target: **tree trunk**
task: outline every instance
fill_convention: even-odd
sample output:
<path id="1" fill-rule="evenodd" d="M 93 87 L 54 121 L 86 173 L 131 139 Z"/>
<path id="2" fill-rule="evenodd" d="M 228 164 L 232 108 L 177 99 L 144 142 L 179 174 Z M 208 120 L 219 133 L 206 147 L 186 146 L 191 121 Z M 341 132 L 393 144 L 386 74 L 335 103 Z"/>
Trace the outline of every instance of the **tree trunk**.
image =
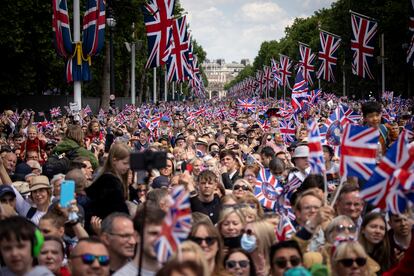
<path id="1" fill-rule="evenodd" d="M 128 97 L 130 96 L 131 80 L 130 69 L 127 64 L 126 67 L 124 71 L 125 72 L 124 79 L 124 97 Z"/>
<path id="2" fill-rule="evenodd" d="M 109 110 L 110 92 L 110 47 L 109 42 L 105 42 L 105 53 L 103 70 L 103 74 L 101 86 L 101 104 L 100 108 L 107 112 Z"/>
<path id="3" fill-rule="evenodd" d="M 144 92 L 146 81 L 146 76 L 145 69 L 142 70 L 139 84 L 138 99 L 138 103 L 139 105 L 142 104 L 142 103 L 143 93 L 145 98 L 145 102 L 146 100 L 147 94 L 145 89 L 145 94 Z"/>

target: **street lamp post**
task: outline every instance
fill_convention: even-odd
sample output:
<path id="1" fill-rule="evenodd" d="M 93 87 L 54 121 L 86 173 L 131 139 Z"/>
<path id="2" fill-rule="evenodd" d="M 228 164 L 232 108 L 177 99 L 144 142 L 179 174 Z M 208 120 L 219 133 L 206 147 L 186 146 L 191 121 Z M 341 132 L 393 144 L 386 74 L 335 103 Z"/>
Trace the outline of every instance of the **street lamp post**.
<path id="1" fill-rule="evenodd" d="M 108 10 L 108 15 L 106 19 L 106 22 L 109 28 L 110 34 L 110 94 L 113 95 L 115 94 L 115 85 L 114 66 L 114 56 L 113 37 L 113 32 L 116 26 L 116 20 L 113 15 L 113 11 L 111 7 L 109 7 Z"/>

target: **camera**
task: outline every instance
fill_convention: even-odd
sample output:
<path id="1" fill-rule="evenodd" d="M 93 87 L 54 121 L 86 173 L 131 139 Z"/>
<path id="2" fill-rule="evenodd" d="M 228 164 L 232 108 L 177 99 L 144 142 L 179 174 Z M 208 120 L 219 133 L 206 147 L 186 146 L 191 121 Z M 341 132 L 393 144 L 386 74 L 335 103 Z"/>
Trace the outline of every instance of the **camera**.
<path id="1" fill-rule="evenodd" d="M 141 170 L 145 170 L 158 169 L 165 168 L 167 164 L 167 153 L 162 151 L 153 151 L 147 150 L 143 152 L 135 152 L 131 153 L 130 158 L 130 166 L 132 170 L 136 171 Z"/>

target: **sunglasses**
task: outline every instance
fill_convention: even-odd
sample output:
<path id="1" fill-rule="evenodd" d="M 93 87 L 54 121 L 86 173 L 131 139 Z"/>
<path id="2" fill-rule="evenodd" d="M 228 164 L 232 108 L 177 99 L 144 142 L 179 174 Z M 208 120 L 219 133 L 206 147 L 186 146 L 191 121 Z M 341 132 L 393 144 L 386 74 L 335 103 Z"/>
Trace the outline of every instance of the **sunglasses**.
<path id="1" fill-rule="evenodd" d="M 250 236 L 254 234 L 253 233 L 251 229 L 244 230 L 243 228 L 242 233 L 248 234 L 246 235 Z"/>
<path id="2" fill-rule="evenodd" d="M 242 188 L 242 190 L 247 191 L 249 190 L 249 187 L 246 185 L 241 185 L 237 184 L 233 186 L 233 190 L 240 190 L 238 189 Z"/>
<path id="3" fill-rule="evenodd" d="M 104 255 L 98 256 L 90 254 L 82 254 L 84 255 L 75 256 L 71 256 L 71 258 L 81 258 L 82 262 L 87 265 L 90 265 L 94 263 L 94 262 L 96 258 L 101 266 L 108 266 L 110 261 L 109 256 Z"/>
<path id="4" fill-rule="evenodd" d="M 298 266 L 301 263 L 301 259 L 298 257 L 292 257 L 288 260 L 284 258 L 281 258 L 275 259 L 274 264 L 278 266 L 279 268 L 283 269 L 287 267 L 287 264 L 288 262 L 294 267 Z"/>
<path id="5" fill-rule="evenodd" d="M 232 260 L 227 260 L 225 264 L 226 264 L 226 268 L 231 269 L 235 268 L 237 265 L 242 268 L 247 268 L 250 264 L 249 260 L 242 260 L 238 261 Z"/>
<path id="6" fill-rule="evenodd" d="M 199 237 L 190 237 L 190 240 L 194 241 L 196 243 L 201 246 L 204 240 L 205 242 L 208 246 L 214 245 L 213 244 L 217 241 L 217 237 L 207 237 L 203 238 Z"/>
<path id="7" fill-rule="evenodd" d="M 356 233 L 357 229 L 355 225 L 343 226 L 345 225 L 337 225 L 336 227 L 336 231 L 339 232 L 345 232 L 345 231 L 347 228 L 350 233 Z"/>
<path id="8" fill-rule="evenodd" d="M 239 141 L 244 142 L 248 140 L 245 138 L 240 138 Z"/>
<path id="9" fill-rule="evenodd" d="M 350 267 L 355 263 L 360 267 L 365 265 L 367 261 L 366 258 L 358 257 L 360 258 L 353 259 L 349 258 L 338 260 L 338 262 L 342 264 L 345 267 Z"/>

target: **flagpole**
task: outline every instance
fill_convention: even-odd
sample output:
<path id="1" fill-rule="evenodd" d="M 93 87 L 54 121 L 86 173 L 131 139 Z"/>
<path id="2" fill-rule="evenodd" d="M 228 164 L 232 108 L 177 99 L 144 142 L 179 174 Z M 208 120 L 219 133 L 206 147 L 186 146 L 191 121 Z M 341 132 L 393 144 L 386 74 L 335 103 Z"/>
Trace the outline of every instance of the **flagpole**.
<path id="1" fill-rule="evenodd" d="M 286 100 L 286 86 L 282 87 L 284 88 L 283 91 L 283 99 L 285 103 Z"/>
<path id="2" fill-rule="evenodd" d="M 380 55 L 381 60 L 382 76 L 382 94 L 384 93 L 385 89 L 385 51 L 384 47 L 385 47 L 384 37 L 384 33 L 382 33 L 381 36 L 381 57 Z M 380 96 L 376 98 L 379 99 L 381 99 L 381 96 Z"/>
<path id="3" fill-rule="evenodd" d="M 132 27 L 133 31 L 132 34 L 131 53 L 131 104 L 134 105 L 136 104 L 136 98 L 135 79 L 135 26 L 133 22 Z"/>
<path id="4" fill-rule="evenodd" d="M 167 102 L 168 97 L 167 93 L 168 94 L 167 79 L 167 73 L 165 70 L 164 79 L 164 101 Z"/>
<path id="5" fill-rule="evenodd" d="M 153 70 L 153 103 L 155 104 L 157 102 L 156 93 L 156 67 L 154 67 Z"/>
<path id="6" fill-rule="evenodd" d="M 174 102 L 175 98 L 175 82 L 173 82 L 172 85 L 172 99 Z"/>
<path id="7" fill-rule="evenodd" d="M 345 58 L 344 58 L 342 70 L 343 80 L 343 95 L 345 98 L 346 94 L 346 79 L 345 64 Z"/>
<path id="8" fill-rule="evenodd" d="M 79 0 L 74 0 L 73 5 L 73 23 L 74 27 L 73 29 L 74 43 L 80 43 L 80 7 Z M 81 102 L 81 81 L 74 81 L 74 102 L 78 104 L 79 109 L 82 107 Z M 76 60 L 72 61 L 75 62 L 75 61 Z"/>
<path id="9" fill-rule="evenodd" d="M 328 187 L 327 178 L 326 171 L 325 169 L 323 173 L 324 185 L 324 199 L 325 205 L 328 205 Z"/>

